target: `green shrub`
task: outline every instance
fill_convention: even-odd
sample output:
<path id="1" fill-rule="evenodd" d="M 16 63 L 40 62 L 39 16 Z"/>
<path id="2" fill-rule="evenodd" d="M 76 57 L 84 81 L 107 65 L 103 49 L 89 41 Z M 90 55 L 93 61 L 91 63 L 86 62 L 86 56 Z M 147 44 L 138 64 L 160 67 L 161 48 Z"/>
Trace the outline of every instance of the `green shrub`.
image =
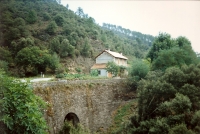
<path id="1" fill-rule="evenodd" d="M 91 69 L 90 75 L 93 76 L 98 76 L 98 70 L 94 69 L 92 71 Z"/>
<path id="2" fill-rule="evenodd" d="M 45 106 L 45 102 L 40 98 L 33 93 L 33 91 L 28 83 L 23 83 L 18 80 L 11 78 L 7 76 L 2 72 L 0 72 L 0 88 L 3 93 L 2 106 L 0 110 L 3 114 L 3 118 L 1 119 L 7 127 L 10 134 L 45 134 L 46 132 L 47 126 L 45 120 L 44 120 L 42 111 L 44 110 Z"/>
<path id="3" fill-rule="evenodd" d="M 32 11 L 29 11 L 27 17 L 26 16 L 26 21 L 31 24 L 34 24 L 37 20 L 37 14 L 34 10 L 30 10 Z"/>
<path id="4" fill-rule="evenodd" d="M 192 130 L 188 130 L 185 124 L 181 124 L 179 125 L 178 125 L 174 127 L 169 130 L 169 134 L 195 134 Z"/>
<path id="5" fill-rule="evenodd" d="M 8 63 L 5 61 L 0 60 L 0 68 L 4 70 L 6 72 L 8 72 Z"/>
<path id="6" fill-rule="evenodd" d="M 64 22 L 64 18 L 60 15 L 56 15 L 54 19 L 54 20 L 58 26 L 63 26 Z"/>
<path id="7" fill-rule="evenodd" d="M 66 75 L 59 73 L 61 74 L 56 74 L 56 78 L 64 78 L 65 76 Z"/>
<path id="8" fill-rule="evenodd" d="M 132 65 L 130 71 L 130 73 L 129 73 L 131 77 L 135 78 L 135 80 L 140 80 L 146 76 L 149 71 L 149 67 L 146 63 L 141 60 L 135 60 Z"/>
<path id="9" fill-rule="evenodd" d="M 120 69 L 118 65 L 115 64 L 117 63 L 112 62 L 108 62 L 106 65 L 106 70 L 112 74 L 112 75 L 117 76 L 119 72 L 119 68 Z"/>
<path id="10" fill-rule="evenodd" d="M 64 125 L 60 131 L 59 134 L 90 134 L 90 131 L 84 128 L 82 125 L 78 124 L 77 126 L 73 126 L 72 122 L 68 122 L 66 121 Z"/>
<path id="11" fill-rule="evenodd" d="M 78 72 L 76 73 L 79 73 L 79 75 L 82 71 L 83 70 L 79 67 L 74 69 Z"/>
<path id="12" fill-rule="evenodd" d="M 59 65 L 56 69 L 55 72 L 57 74 L 61 74 L 65 72 L 65 71 L 64 67 L 60 64 Z"/>
<path id="13" fill-rule="evenodd" d="M 53 22 L 50 22 L 46 29 L 46 32 L 51 35 L 54 35 L 56 33 L 57 25 L 55 22 L 56 21 L 51 21 Z"/>
<path id="14" fill-rule="evenodd" d="M 49 14 L 48 13 L 44 13 L 43 15 L 43 19 L 46 21 L 50 20 L 51 18 Z"/>

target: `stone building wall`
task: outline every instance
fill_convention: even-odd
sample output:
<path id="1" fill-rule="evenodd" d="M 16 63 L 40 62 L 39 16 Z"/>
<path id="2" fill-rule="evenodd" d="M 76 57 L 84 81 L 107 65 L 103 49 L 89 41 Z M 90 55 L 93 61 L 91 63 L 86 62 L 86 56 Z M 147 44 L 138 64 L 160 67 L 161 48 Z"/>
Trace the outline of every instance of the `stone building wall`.
<path id="1" fill-rule="evenodd" d="M 34 86 L 34 91 L 37 95 L 42 97 L 49 105 L 48 109 L 45 113 L 45 117 L 47 121 L 49 127 L 49 131 L 51 134 L 55 134 L 59 132 L 64 123 L 65 116 L 69 113 L 75 113 L 78 117 L 81 124 L 86 127 L 90 129 L 91 132 L 94 132 L 101 128 L 102 129 L 107 129 L 111 125 L 112 121 L 112 116 L 116 110 L 121 104 L 125 102 L 124 98 L 121 96 L 127 92 L 127 88 L 125 80 L 121 79 L 109 79 L 107 80 L 89 80 L 65 81 L 38 83 L 34 83 L 33 88 Z"/>

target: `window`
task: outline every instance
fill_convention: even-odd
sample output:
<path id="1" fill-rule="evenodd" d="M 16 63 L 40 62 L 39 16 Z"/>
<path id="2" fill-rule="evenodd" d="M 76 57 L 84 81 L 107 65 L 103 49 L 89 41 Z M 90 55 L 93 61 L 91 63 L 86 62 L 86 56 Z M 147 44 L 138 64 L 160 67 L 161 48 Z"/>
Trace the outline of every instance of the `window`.
<path id="1" fill-rule="evenodd" d="M 101 71 L 99 70 L 98 69 L 98 74 L 101 75 Z"/>

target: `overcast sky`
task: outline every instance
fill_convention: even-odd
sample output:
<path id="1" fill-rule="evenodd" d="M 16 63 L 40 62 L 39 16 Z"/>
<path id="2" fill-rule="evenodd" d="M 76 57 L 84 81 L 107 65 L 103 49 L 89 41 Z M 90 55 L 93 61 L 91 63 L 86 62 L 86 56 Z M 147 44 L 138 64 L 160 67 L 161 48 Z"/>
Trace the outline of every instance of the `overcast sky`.
<path id="1" fill-rule="evenodd" d="M 61 1 L 64 6 L 69 5 L 69 9 L 76 11 L 78 7 L 82 8 L 85 14 L 87 14 L 95 19 L 96 23 L 99 23 L 100 26 L 103 22 L 121 26 L 129 29 L 133 31 L 137 31 L 142 33 L 151 35 L 156 36 L 161 32 L 165 32 L 169 34 L 174 38 L 176 38 L 179 36 L 185 36 L 191 41 L 192 45 L 194 51 L 200 53 L 200 1 L 149 1 L 119 0 L 88 0 L 63 0 Z"/>

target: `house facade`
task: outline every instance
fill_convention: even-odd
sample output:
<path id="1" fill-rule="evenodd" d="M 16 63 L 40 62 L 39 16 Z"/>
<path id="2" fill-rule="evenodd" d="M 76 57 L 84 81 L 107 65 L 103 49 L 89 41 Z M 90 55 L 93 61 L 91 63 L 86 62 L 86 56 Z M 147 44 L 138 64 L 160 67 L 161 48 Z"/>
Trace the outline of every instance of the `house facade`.
<path id="1" fill-rule="evenodd" d="M 109 62 L 113 62 L 117 64 L 119 66 L 123 66 L 127 67 L 127 62 L 128 58 L 122 55 L 122 53 L 119 53 L 108 50 L 105 50 L 99 54 L 96 58 L 96 62 L 95 63 L 91 68 L 91 69 L 95 69 L 98 70 L 99 74 L 99 76 L 112 77 L 112 73 L 111 75 L 110 73 L 106 71 L 106 64 Z"/>

